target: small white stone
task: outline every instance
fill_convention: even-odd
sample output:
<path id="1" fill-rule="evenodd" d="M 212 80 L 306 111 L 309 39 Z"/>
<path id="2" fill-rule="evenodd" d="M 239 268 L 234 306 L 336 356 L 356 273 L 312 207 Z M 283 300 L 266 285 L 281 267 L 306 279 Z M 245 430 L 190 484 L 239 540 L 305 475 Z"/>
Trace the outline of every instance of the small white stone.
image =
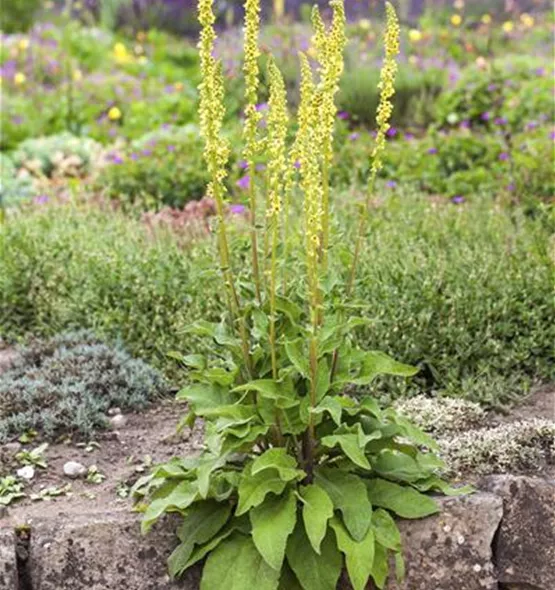
<path id="1" fill-rule="evenodd" d="M 450 525 L 446 525 L 443 527 L 443 531 L 446 533 L 447 533 L 451 532 L 452 528 Z"/>
<path id="2" fill-rule="evenodd" d="M 465 539 L 464 536 L 460 535 L 459 537 L 458 535 L 457 542 L 460 546 L 461 545 L 465 543 Z"/>
<path id="3" fill-rule="evenodd" d="M 85 476 L 87 472 L 87 468 L 79 462 L 69 461 L 64 464 L 63 469 L 64 474 L 68 477 L 74 479 Z"/>
<path id="4" fill-rule="evenodd" d="M 107 413 L 108 413 L 109 416 L 114 416 L 120 414 L 121 414 L 121 409 L 118 407 L 113 407 L 115 408 L 110 408 Z"/>
<path id="5" fill-rule="evenodd" d="M 482 569 L 481 565 L 479 564 L 475 564 L 473 567 L 474 572 L 479 573 Z"/>
<path id="6" fill-rule="evenodd" d="M 33 479 L 33 478 L 35 474 L 35 469 L 31 466 L 25 466 L 17 470 L 17 476 L 23 479 L 29 480 Z"/>
<path id="7" fill-rule="evenodd" d="M 126 425 L 127 420 L 125 416 L 121 414 L 117 414 L 112 417 L 109 420 L 112 428 L 117 429 L 122 427 Z"/>

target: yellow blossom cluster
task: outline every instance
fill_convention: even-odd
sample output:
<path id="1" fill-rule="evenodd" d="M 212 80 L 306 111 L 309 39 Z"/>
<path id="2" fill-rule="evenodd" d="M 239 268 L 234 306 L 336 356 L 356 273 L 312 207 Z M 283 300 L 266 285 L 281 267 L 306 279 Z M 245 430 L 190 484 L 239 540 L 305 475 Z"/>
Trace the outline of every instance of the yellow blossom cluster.
<path id="1" fill-rule="evenodd" d="M 270 89 L 268 123 L 268 141 L 267 145 L 268 157 L 268 203 L 267 216 L 276 219 L 281 211 L 281 199 L 283 183 L 287 162 L 286 142 L 288 127 L 287 99 L 284 81 L 278 67 L 272 58 L 268 66 L 268 73 Z"/>
<path id="2" fill-rule="evenodd" d="M 380 91 L 380 101 L 378 107 L 376 120 L 378 129 L 374 148 L 372 152 L 372 162 L 370 183 L 373 184 L 377 174 L 383 165 L 382 158 L 385 149 L 386 135 L 390 127 L 390 120 L 393 110 L 393 104 L 391 100 L 395 92 L 394 84 L 397 71 L 396 57 L 399 53 L 399 39 L 400 29 L 396 13 L 392 5 L 387 1 L 386 6 L 386 29 L 384 41 L 385 49 L 385 59 L 380 74 L 380 81 L 378 86 Z"/>
<path id="3" fill-rule="evenodd" d="M 114 45 L 113 51 L 114 59 L 119 64 L 125 64 L 130 63 L 134 61 L 134 57 L 127 49 L 124 43 L 118 42 Z"/>
<path id="4" fill-rule="evenodd" d="M 243 71 L 245 79 L 245 120 L 243 132 L 245 142 L 244 157 L 247 162 L 251 163 L 257 152 L 258 147 L 256 138 L 258 125 L 261 119 L 261 115 L 256 109 L 258 94 L 259 73 L 258 60 L 260 53 L 258 45 L 258 39 L 260 23 L 260 0 L 245 0 L 244 52 L 244 60 Z"/>

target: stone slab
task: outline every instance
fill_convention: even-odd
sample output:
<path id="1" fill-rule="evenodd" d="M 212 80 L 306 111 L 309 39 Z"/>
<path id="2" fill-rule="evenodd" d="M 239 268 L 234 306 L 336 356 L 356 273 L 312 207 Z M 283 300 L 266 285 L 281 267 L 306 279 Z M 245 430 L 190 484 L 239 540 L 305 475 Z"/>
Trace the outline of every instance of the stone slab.
<path id="1" fill-rule="evenodd" d="M 10 528 L 0 529 L 0 590 L 18 590 L 17 573 L 16 548 L 16 540 L 14 531 Z"/>

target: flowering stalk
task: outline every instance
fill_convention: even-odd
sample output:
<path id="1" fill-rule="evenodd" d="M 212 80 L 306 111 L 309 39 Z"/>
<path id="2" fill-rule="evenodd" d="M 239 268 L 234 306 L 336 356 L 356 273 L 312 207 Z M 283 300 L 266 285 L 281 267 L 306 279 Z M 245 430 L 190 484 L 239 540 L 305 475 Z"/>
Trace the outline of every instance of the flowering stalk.
<path id="1" fill-rule="evenodd" d="M 395 92 L 394 84 L 397 67 L 396 57 L 399 53 L 399 40 L 400 28 L 395 10 L 391 3 L 386 2 L 386 30 L 384 38 L 385 58 L 380 74 L 380 81 L 378 86 L 380 90 L 380 101 L 378 106 L 376 120 L 378 128 L 375 144 L 371 155 L 372 163 L 365 202 L 361 210 L 357 238 L 346 293 L 348 297 L 352 294 L 360 251 L 367 223 L 371 196 L 374 192 L 376 178 L 383 165 L 383 155 L 386 144 L 386 134 L 390 127 L 389 121 L 393 111 L 393 104 L 391 100 Z M 338 350 L 335 350 L 332 360 L 330 380 L 333 380 L 338 360 Z"/>
<path id="2" fill-rule="evenodd" d="M 225 204 L 224 200 L 226 168 L 230 149 L 227 140 L 222 137 L 221 129 L 225 112 L 223 101 L 224 93 L 223 78 L 221 62 L 213 58 L 214 44 L 216 37 L 214 26 L 215 18 L 212 7 L 214 0 L 199 0 L 198 9 L 199 21 L 202 27 L 198 44 L 202 77 L 202 81 L 199 86 L 200 102 L 199 108 L 200 128 L 205 143 L 204 156 L 211 180 L 208 186 L 207 193 L 214 198 L 216 205 L 218 232 L 218 247 L 221 269 L 229 297 L 231 315 L 238 323 L 244 358 L 248 372 L 251 373 L 251 364 L 248 339 L 244 318 L 242 317 L 239 299 L 235 286 L 231 265 L 225 219 Z"/>
<path id="3" fill-rule="evenodd" d="M 259 148 L 257 140 L 257 129 L 262 115 L 256 110 L 258 94 L 259 75 L 258 60 L 260 54 L 258 46 L 258 39 L 260 23 L 260 0 L 245 0 L 244 53 L 244 61 L 243 70 L 245 78 L 245 122 L 243 132 L 245 143 L 244 158 L 247 163 L 247 169 L 250 176 L 249 190 L 252 260 L 252 268 L 257 300 L 261 304 L 261 292 L 257 237 L 256 216 L 255 171 L 255 157 Z"/>
<path id="4" fill-rule="evenodd" d="M 356 269 L 369 212 L 370 200 L 374 192 L 376 178 L 383 165 L 383 155 L 385 150 L 387 133 L 390 128 L 390 120 L 393 110 L 393 104 L 391 100 L 395 92 L 395 77 L 398 69 L 396 57 L 399 53 L 399 40 L 400 28 L 395 10 L 391 3 L 386 2 L 386 30 L 384 38 L 385 58 L 380 74 L 380 79 L 378 87 L 380 91 L 380 101 L 378 106 L 376 119 L 377 125 L 377 134 L 375 144 L 371 155 L 372 163 L 367 189 L 365 202 L 360 217 L 357 241 L 350 271 L 350 276 L 347 291 L 348 296 L 352 293 L 356 273 Z"/>
<path id="5" fill-rule="evenodd" d="M 335 121 L 337 109 L 335 103 L 335 96 L 339 89 L 339 83 L 343 68 L 343 52 L 347 42 L 345 33 L 346 19 L 343 0 L 331 0 L 330 5 L 333 12 L 333 17 L 331 27 L 327 33 L 317 6 L 313 7 L 312 20 L 315 31 L 314 42 L 319 64 L 320 80 L 318 90 L 320 95 L 319 120 L 319 141 L 322 157 L 322 207 L 323 211 L 322 222 L 322 239 L 320 255 L 324 271 L 327 267 L 330 225 L 329 171 L 332 161 L 332 150 Z"/>
<path id="6" fill-rule="evenodd" d="M 318 136 L 319 99 L 322 94 L 317 93 L 312 76 L 312 72 L 306 55 L 300 53 L 301 67 L 301 99 L 298 112 L 298 131 L 295 148 L 300 164 L 300 185 L 304 195 L 305 246 L 310 315 L 312 330 L 309 346 L 310 380 L 310 404 L 313 409 L 316 405 L 316 382 L 318 371 L 317 340 L 320 321 L 319 266 L 319 255 L 321 243 L 322 223 L 322 181 L 320 164 L 317 152 L 314 148 Z M 308 433 L 303 443 L 303 448 L 308 479 L 312 478 L 313 463 L 314 431 L 312 411 L 309 415 Z"/>
<path id="7" fill-rule="evenodd" d="M 287 100 L 285 86 L 282 76 L 274 61 L 270 60 L 268 68 L 270 92 L 268 122 L 268 194 L 266 215 L 268 223 L 270 250 L 270 273 L 269 288 L 270 310 L 270 338 L 273 378 L 278 379 L 276 348 L 275 319 L 277 314 L 276 305 L 277 277 L 277 252 L 280 214 L 282 207 L 283 178 L 285 174 L 287 162 L 286 141 L 288 125 Z"/>

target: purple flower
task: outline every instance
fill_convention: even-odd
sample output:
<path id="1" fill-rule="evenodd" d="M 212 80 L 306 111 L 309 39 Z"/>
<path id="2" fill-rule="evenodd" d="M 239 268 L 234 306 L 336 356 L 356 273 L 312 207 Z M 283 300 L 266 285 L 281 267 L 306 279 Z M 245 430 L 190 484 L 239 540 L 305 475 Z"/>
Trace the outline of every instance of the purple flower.
<path id="1" fill-rule="evenodd" d="M 461 195 L 456 195 L 451 198 L 451 202 L 454 204 L 461 204 L 465 202 L 465 198 Z"/>
<path id="2" fill-rule="evenodd" d="M 268 103 L 260 103 L 255 105 L 255 108 L 257 112 L 264 111 L 268 109 Z"/>
<path id="3" fill-rule="evenodd" d="M 251 180 L 249 175 L 245 175 L 243 176 L 237 180 L 236 185 L 243 190 L 247 190 L 249 189 Z"/>
<path id="4" fill-rule="evenodd" d="M 434 147 L 432 147 L 427 150 L 427 152 L 428 154 L 433 155 L 438 153 L 438 149 Z"/>
<path id="5" fill-rule="evenodd" d="M 545 74 L 545 68 L 541 67 L 535 69 L 535 74 L 538 76 L 544 76 Z"/>
<path id="6" fill-rule="evenodd" d="M 394 127 L 390 127 L 392 128 L 389 128 L 386 134 L 389 137 L 395 137 L 397 134 L 398 133 L 396 128 Z"/>
<path id="7" fill-rule="evenodd" d="M 295 167 L 293 168 L 299 169 L 301 168 L 301 164 L 299 160 L 296 160 L 293 165 Z"/>
<path id="8" fill-rule="evenodd" d="M 229 209 L 232 214 L 240 215 L 245 213 L 247 209 L 244 205 L 238 204 L 232 204 Z"/>
<path id="9" fill-rule="evenodd" d="M 142 155 L 146 157 L 147 157 L 152 155 L 152 150 L 148 149 L 145 149 L 142 151 Z"/>
<path id="10" fill-rule="evenodd" d="M 18 125 L 22 124 L 23 120 L 23 117 L 19 115 L 14 115 L 11 120 L 14 125 Z"/>
<path id="11" fill-rule="evenodd" d="M 138 159 L 140 158 L 139 154 L 138 154 L 134 152 L 130 154 L 130 159 L 134 161 L 140 160 Z"/>
<path id="12" fill-rule="evenodd" d="M 470 121 L 466 119 L 461 121 L 460 126 L 463 129 L 469 129 L 470 127 Z"/>
<path id="13" fill-rule="evenodd" d="M 123 164 L 124 161 L 122 157 L 121 156 L 116 154 L 117 155 L 114 155 L 112 159 L 112 163 L 118 165 Z"/>
<path id="14" fill-rule="evenodd" d="M 337 113 L 337 117 L 341 120 L 348 120 L 349 118 L 349 113 L 345 111 L 340 111 Z"/>
<path id="15" fill-rule="evenodd" d="M 352 141 L 356 141 L 360 136 L 360 133 L 356 132 L 354 132 L 349 135 L 349 139 Z"/>
<path id="16" fill-rule="evenodd" d="M 530 121 L 525 125 L 526 130 L 532 130 L 536 129 L 539 125 L 539 123 L 535 121 Z"/>
<path id="17" fill-rule="evenodd" d="M 499 160 L 501 161 L 505 161 L 509 160 L 509 153 L 505 152 L 501 152 L 499 155 Z"/>
<path id="18" fill-rule="evenodd" d="M 33 202 L 40 205 L 45 204 L 49 201 L 49 197 L 46 195 L 42 194 L 37 196 L 33 199 Z"/>
<path id="19" fill-rule="evenodd" d="M 507 120 L 505 117 L 497 117 L 496 119 L 495 117 L 494 123 L 501 126 L 506 125 L 508 121 Z"/>
<path id="20" fill-rule="evenodd" d="M 555 131 L 551 131 L 549 135 L 549 137 L 551 140 L 555 140 Z"/>
<path id="21" fill-rule="evenodd" d="M 404 134 L 404 136 L 407 141 L 413 140 L 415 136 L 412 133 L 408 132 Z"/>
<path id="22" fill-rule="evenodd" d="M 238 167 L 243 170 L 247 169 L 248 167 L 248 162 L 245 160 L 240 160 L 238 163 Z"/>
<path id="23" fill-rule="evenodd" d="M 167 150 L 170 152 L 175 152 L 176 150 L 176 146 L 172 144 L 167 146 Z"/>
<path id="24" fill-rule="evenodd" d="M 511 183 L 506 187 L 509 192 L 514 192 L 516 188 L 514 183 Z"/>
<path id="25" fill-rule="evenodd" d="M 388 180 L 386 183 L 386 185 L 388 188 L 395 189 L 397 186 L 397 182 L 393 180 Z"/>
<path id="26" fill-rule="evenodd" d="M 487 90 L 491 92 L 497 89 L 497 85 L 492 83 L 487 86 Z"/>
<path id="27" fill-rule="evenodd" d="M 487 112 L 482 113 L 480 117 L 482 121 L 489 121 L 491 117 L 491 116 L 490 112 L 486 111 Z"/>

